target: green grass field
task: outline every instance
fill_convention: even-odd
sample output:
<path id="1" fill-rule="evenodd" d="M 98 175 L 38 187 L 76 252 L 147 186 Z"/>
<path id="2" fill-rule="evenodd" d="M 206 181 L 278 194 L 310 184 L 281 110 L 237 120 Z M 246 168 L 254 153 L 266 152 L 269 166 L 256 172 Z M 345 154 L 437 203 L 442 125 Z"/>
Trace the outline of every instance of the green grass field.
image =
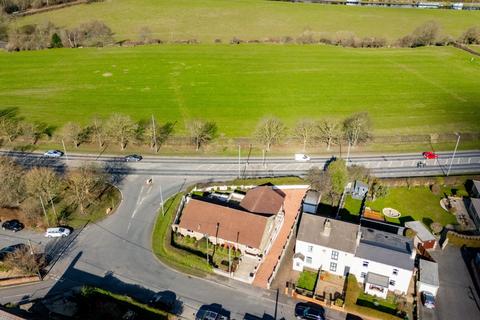
<path id="1" fill-rule="evenodd" d="M 5 107 L 18 107 L 22 115 L 31 120 L 40 120 L 57 126 L 69 121 L 79 121 L 85 123 L 95 114 L 106 116 L 114 112 L 126 113 L 137 119 L 147 119 L 153 114 L 161 121 L 177 121 L 176 132 L 180 134 L 185 131 L 184 121 L 193 118 L 203 118 L 216 121 L 221 135 L 228 137 L 249 136 L 259 120 L 264 116 L 273 115 L 281 117 L 291 128 L 299 118 L 345 117 L 357 111 L 367 111 L 371 114 L 376 134 L 390 133 L 397 134 L 467 131 L 478 132 L 480 119 L 480 58 L 450 47 L 433 47 L 413 49 L 356 49 L 317 45 L 168 45 L 119 48 L 54 49 L 41 51 L 12 53 L 0 52 L 0 106 Z"/>
<path id="2" fill-rule="evenodd" d="M 194 38 L 202 42 L 211 42 L 217 38 L 227 41 L 235 36 L 244 39 L 262 39 L 268 37 L 297 36 L 305 30 L 334 33 L 338 31 L 351 31 L 360 36 L 381 36 L 393 41 L 410 32 L 419 25 L 430 20 L 438 21 L 443 27 L 444 33 L 457 37 L 470 26 L 480 24 L 480 11 L 430 10 L 354 7 L 300 3 L 290 3 L 259 0 L 111 0 L 98 3 L 77 6 L 27 17 L 17 20 L 16 25 L 51 21 L 60 26 L 74 26 L 93 19 L 102 20 L 113 29 L 118 40 L 127 39 L 137 40 L 140 28 L 148 26 L 155 37 L 168 41 Z"/>

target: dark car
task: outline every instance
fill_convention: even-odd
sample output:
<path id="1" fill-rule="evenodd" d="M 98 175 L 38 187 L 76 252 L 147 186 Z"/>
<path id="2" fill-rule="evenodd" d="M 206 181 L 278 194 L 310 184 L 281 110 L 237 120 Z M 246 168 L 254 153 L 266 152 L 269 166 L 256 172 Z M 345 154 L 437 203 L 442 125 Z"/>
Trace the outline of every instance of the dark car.
<path id="1" fill-rule="evenodd" d="M 197 311 L 195 319 L 198 320 L 230 320 L 230 312 L 224 309 L 221 305 L 217 304 L 213 303 L 215 304 L 201 306 L 199 310 Z"/>
<path id="2" fill-rule="evenodd" d="M 14 232 L 16 232 L 22 230 L 24 227 L 24 225 L 20 222 L 17 220 L 9 220 L 5 222 L 2 225 L 3 230 L 10 230 Z"/>
<path id="3" fill-rule="evenodd" d="M 424 306 L 429 309 L 434 309 L 435 307 L 435 298 L 432 293 L 431 293 L 427 291 L 423 291 L 422 294 L 422 301 Z"/>
<path id="4" fill-rule="evenodd" d="M 297 319 L 314 320 L 324 320 L 324 310 L 322 307 L 312 303 L 305 303 L 301 302 L 296 304 L 295 311 L 295 315 Z"/>
<path id="5" fill-rule="evenodd" d="M 22 243 L 18 244 L 17 244 L 6 247 L 0 250 L 0 261 L 3 261 L 7 255 L 13 253 L 18 250 L 24 250 L 28 247 L 24 244 Z"/>
<path id="6" fill-rule="evenodd" d="M 135 154 L 131 154 L 133 155 L 129 155 L 125 157 L 125 161 L 130 162 L 137 162 L 142 160 L 143 158 L 142 156 Z"/>
<path id="7" fill-rule="evenodd" d="M 148 304 L 153 307 L 162 310 L 166 311 L 171 312 L 174 310 L 177 299 L 176 300 L 176 295 L 174 292 L 170 291 L 163 291 L 157 293 L 153 295 Z"/>

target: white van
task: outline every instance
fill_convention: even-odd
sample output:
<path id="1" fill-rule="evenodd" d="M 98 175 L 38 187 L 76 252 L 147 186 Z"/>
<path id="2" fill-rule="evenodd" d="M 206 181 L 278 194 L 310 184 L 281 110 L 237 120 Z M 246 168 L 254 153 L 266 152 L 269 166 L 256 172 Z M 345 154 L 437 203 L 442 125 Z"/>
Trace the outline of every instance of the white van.
<path id="1" fill-rule="evenodd" d="M 301 161 L 305 162 L 310 161 L 310 157 L 304 154 L 295 154 L 295 161 Z"/>

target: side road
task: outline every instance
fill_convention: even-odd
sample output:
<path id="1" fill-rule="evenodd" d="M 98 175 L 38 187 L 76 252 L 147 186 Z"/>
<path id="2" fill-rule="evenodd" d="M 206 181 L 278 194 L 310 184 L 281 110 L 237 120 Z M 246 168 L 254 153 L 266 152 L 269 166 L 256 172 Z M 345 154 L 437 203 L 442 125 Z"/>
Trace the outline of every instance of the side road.
<path id="1" fill-rule="evenodd" d="M 95 285 L 130 295 L 146 302 L 152 294 L 159 291 L 172 290 L 183 303 L 182 317 L 192 320 L 194 312 L 201 306 L 217 303 L 230 312 L 233 319 L 242 319 L 244 314 L 248 313 L 261 317 L 265 314 L 280 319 L 293 319 L 295 301 L 273 291 L 259 289 L 228 279 L 220 281 L 215 277 L 210 280 L 193 277 L 170 269 L 159 263 L 154 257 L 151 251 L 151 231 L 160 206 L 160 186 L 163 192 L 164 199 L 178 192 L 187 185 L 200 180 L 198 177 L 186 179 L 182 177 L 169 177 L 155 178 L 152 185 L 146 186 L 144 176 L 128 176 L 119 184 L 124 200 L 115 214 L 96 224 L 91 224 L 81 232 L 54 267 L 46 280 L 38 284 L 0 290 L 0 303 L 13 302 L 26 302 L 62 292 L 76 286 L 87 284 Z M 327 317 L 331 319 L 345 319 L 345 314 L 327 311 Z"/>

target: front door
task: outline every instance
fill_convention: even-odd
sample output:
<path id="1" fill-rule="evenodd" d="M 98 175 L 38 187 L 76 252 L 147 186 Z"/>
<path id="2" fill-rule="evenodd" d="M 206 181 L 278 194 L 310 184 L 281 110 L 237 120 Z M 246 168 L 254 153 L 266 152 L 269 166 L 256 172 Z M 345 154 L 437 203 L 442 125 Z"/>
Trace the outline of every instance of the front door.
<path id="1" fill-rule="evenodd" d="M 345 266 L 344 271 L 343 277 L 344 275 L 345 277 L 348 276 L 350 268 L 349 266 Z"/>

